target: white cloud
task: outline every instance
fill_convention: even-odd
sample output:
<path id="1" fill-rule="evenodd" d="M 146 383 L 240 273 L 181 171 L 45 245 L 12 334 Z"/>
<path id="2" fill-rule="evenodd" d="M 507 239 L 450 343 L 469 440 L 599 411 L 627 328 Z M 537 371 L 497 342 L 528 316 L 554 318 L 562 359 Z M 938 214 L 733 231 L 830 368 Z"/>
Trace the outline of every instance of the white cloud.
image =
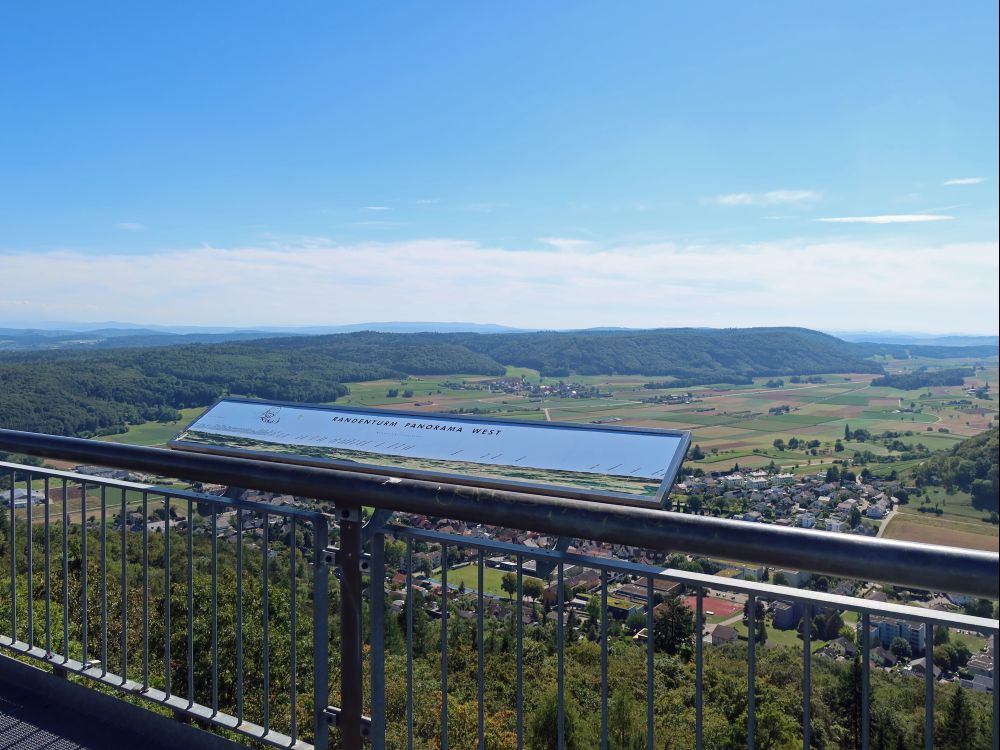
<path id="1" fill-rule="evenodd" d="M 450 239 L 340 245 L 324 239 L 300 239 L 266 246 L 188 248 L 141 255 L 74 252 L 8 252 L 0 255 L 0 275 L 7 285 L 0 317 L 34 320 L 130 320 L 143 323 L 250 326 L 331 324 L 372 320 L 455 320 L 502 323 L 526 327 L 802 325 L 830 329 L 866 329 L 876 319 L 882 329 L 991 332 L 998 304 L 998 242 L 936 244 L 920 240 L 836 241 L 803 240 L 752 244 L 684 245 L 664 242 L 620 245 L 563 245 L 559 251 L 514 249 Z M 816 304 L 831 289 L 839 289 L 839 305 Z M 931 298 L 936 304 L 913 304 Z"/>
<path id="2" fill-rule="evenodd" d="M 143 231 L 147 228 L 143 224 L 135 222 L 120 222 L 114 225 L 116 229 L 124 231 Z"/>
<path id="3" fill-rule="evenodd" d="M 903 214 L 899 215 L 882 215 L 819 218 L 817 221 L 828 223 L 850 223 L 873 224 L 892 224 L 913 223 L 932 222 L 952 220 L 956 217 L 948 215 L 928 214 Z"/>
<path id="4" fill-rule="evenodd" d="M 821 199 L 822 194 L 816 191 L 808 190 L 786 190 L 782 189 L 761 193 L 738 193 L 722 194 L 715 197 L 712 201 L 724 206 L 764 206 L 798 204 L 814 202 Z"/>
<path id="5" fill-rule="evenodd" d="M 946 180 L 943 184 L 947 186 L 960 186 L 980 184 L 980 183 L 985 182 L 985 178 L 979 177 L 969 177 L 967 178 L 955 178 Z"/>
<path id="6" fill-rule="evenodd" d="M 387 211 L 391 210 L 391 207 L 378 205 L 371 206 L 365 206 L 363 210 L 376 212 Z"/>
<path id="7" fill-rule="evenodd" d="M 538 238 L 538 241 L 545 244 L 560 250 L 573 250 L 586 247 L 592 244 L 590 241 L 571 238 L 549 237 Z"/>

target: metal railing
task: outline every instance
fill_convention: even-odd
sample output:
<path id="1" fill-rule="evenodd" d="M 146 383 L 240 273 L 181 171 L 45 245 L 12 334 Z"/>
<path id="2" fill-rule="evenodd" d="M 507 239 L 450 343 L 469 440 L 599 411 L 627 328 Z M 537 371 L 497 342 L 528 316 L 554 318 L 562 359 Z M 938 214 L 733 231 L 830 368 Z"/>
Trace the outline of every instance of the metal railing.
<path id="1" fill-rule="evenodd" d="M 311 747 L 302 738 L 298 693 L 303 687 L 314 696 L 307 734 L 319 747 L 325 743 L 328 690 L 328 638 L 326 553 L 327 519 L 317 511 L 256 503 L 162 487 L 0 462 L 0 479 L 6 479 L 5 539 L 8 555 L 8 615 L 0 646 L 49 664 L 58 675 L 76 674 L 170 708 L 174 713 L 279 747 Z M 292 583 L 304 578 L 305 597 L 295 584 L 277 592 L 271 583 L 280 562 Z M 280 639 L 284 663 L 280 680 L 272 678 L 272 645 Z M 229 601 L 220 601 L 219 580 L 232 581 L 235 596 Z M 299 638 L 300 613 L 304 608 L 312 623 L 306 638 Z M 252 660 L 246 654 L 246 632 L 259 632 Z M 207 590 L 196 590 L 196 570 L 210 582 Z M 285 707 L 281 719 L 272 716 L 273 703 Z M 301 680 L 302 661 L 312 668 L 307 680 Z M 24 491 L 24 504 L 14 502 L 18 489 Z M 231 679 L 220 680 L 220 667 L 231 673 Z M 311 540 L 307 546 L 298 544 L 303 533 Z M 226 619 L 220 632 L 220 611 Z"/>
<path id="2" fill-rule="evenodd" d="M 5 463 L 0 468 L 10 479 L 8 519 L 10 627 L 0 646 L 167 706 L 179 714 L 281 747 L 327 747 L 329 724 L 343 747 L 359 747 L 366 738 L 381 749 L 392 724 L 386 713 L 386 538 L 405 541 L 406 687 L 403 746 L 415 747 L 414 709 L 428 696 L 414 694 L 413 616 L 421 604 L 414 595 L 413 547 L 422 543 L 441 548 L 439 746 L 455 740 L 448 697 L 469 687 L 450 683 L 448 549 L 471 550 L 476 568 L 474 627 L 477 652 L 475 698 L 478 747 L 485 747 L 484 629 L 490 602 L 483 585 L 486 555 L 507 557 L 515 562 L 513 723 L 517 748 L 525 743 L 525 562 L 554 571 L 557 730 L 560 744 L 565 736 L 567 612 L 564 575 L 568 566 L 596 571 L 601 681 L 599 708 L 602 746 L 608 746 L 609 582 L 624 575 L 645 584 L 646 650 L 645 746 L 654 747 L 654 590 L 658 580 L 682 584 L 695 599 L 695 746 L 703 747 L 704 601 L 707 592 L 729 592 L 747 600 L 746 738 L 749 748 L 755 744 L 758 600 L 798 601 L 804 608 L 801 724 L 804 749 L 811 745 L 811 620 L 820 610 L 835 608 L 857 613 L 865 635 L 871 617 L 886 615 L 919 623 L 925 633 L 928 663 L 932 663 L 934 625 L 969 629 L 997 641 L 997 620 L 636 564 L 610 557 L 587 556 L 385 523 L 391 510 L 663 551 L 682 552 L 873 581 L 994 598 L 1000 578 L 996 554 L 791 529 L 584 501 L 445 485 L 259 461 L 191 454 L 0 430 L 0 450 L 287 494 L 334 504 L 336 547 L 329 545 L 326 515 L 314 509 L 291 508 Z M 861 746 L 870 746 L 870 639 L 862 637 Z M 925 672 L 925 747 L 934 746 L 934 673 Z M 222 575 L 234 575 L 235 600 L 219 603 L 217 582 Z M 998 744 L 997 668 L 993 669 L 993 748 Z M 232 513 L 232 539 L 220 541 L 219 518 Z M 329 608 L 328 567 L 337 575 L 335 607 Z M 149 516 L 153 506 L 162 508 L 162 540 Z M 28 490 L 27 507 L 15 508 L 14 487 Z M 339 692 L 330 706 L 331 678 L 339 670 Z M 44 493 L 43 507 L 31 507 L 31 489 Z M 172 523 L 171 509 L 179 507 L 187 523 Z M 365 527 L 363 505 L 377 511 Z"/>

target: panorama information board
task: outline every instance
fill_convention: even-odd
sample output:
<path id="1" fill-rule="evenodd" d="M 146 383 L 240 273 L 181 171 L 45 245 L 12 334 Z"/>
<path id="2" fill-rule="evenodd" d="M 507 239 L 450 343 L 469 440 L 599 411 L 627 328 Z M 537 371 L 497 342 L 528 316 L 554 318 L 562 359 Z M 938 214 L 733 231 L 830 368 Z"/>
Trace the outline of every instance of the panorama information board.
<path id="1" fill-rule="evenodd" d="M 690 441 L 690 432 L 590 424 L 519 421 L 460 416 L 225 398 L 215 404 L 170 442 L 170 448 L 267 459 L 487 487 L 537 491 L 564 496 L 614 500 L 662 501 L 675 478 Z"/>

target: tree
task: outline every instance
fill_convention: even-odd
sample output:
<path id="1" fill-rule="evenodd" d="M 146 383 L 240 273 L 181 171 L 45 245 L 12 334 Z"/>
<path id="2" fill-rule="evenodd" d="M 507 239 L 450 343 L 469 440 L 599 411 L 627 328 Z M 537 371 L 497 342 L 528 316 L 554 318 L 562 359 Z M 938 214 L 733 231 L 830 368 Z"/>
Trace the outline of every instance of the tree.
<path id="1" fill-rule="evenodd" d="M 897 659 L 909 659 L 912 655 L 912 650 L 908 641 L 900 637 L 896 637 L 891 642 L 889 650 Z"/>
<path id="2" fill-rule="evenodd" d="M 691 639 L 694 633 L 694 619 L 692 610 L 688 607 L 676 596 L 671 596 L 665 600 L 663 608 L 654 621 L 654 647 L 670 655 L 677 655 L 686 645 L 690 647 Z"/>
<path id="3" fill-rule="evenodd" d="M 773 585 L 784 586 L 788 586 L 789 584 L 787 577 L 783 571 L 779 571 L 774 574 L 772 581 Z"/>
<path id="4" fill-rule="evenodd" d="M 554 688 L 545 693 L 528 719 L 529 747 L 533 750 L 584 750 L 585 741 L 581 736 L 573 701 L 565 701 L 563 714 L 564 744 L 559 746 L 558 723 L 559 710 L 558 705 L 558 694 Z"/>
<path id="5" fill-rule="evenodd" d="M 950 642 L 950 631 L 948 627 L 943 625 L 935 625 L 933 629 L 933 641 L 935 646 L 941 645 Z"/>
<path id="6" fill-rule="evenodd" d="M 838 439 L 835 443 L 834 447 L 834 451 L 837 452 L 843 452 L 845 449 L 843 443 Z"/>
<path id="7" fill-rule="evenodd" d="M 413 603 L 413 651 L 416 656 L 422 656 L 425 652 L 425 646 L 427 642 L 430 628 L 429 618 L 423 606 L 418 602 Z M 410 605 L 410 601 L 406 601 L 398 616 L 399 627 L 404 636 L 407 632 L 407 609 Z"/>
<path id="8" fill-rule="evenodd" d="M 965 696 L 965 691 L 960 687 L 956 687 L 949 703 L 943 723 L 935 737 L 935 745 L 945 750 L 965 750 L 976 745 L 977 728 L 969 705 Z"/>
<path id="9" fill-rule="evenodd" d="M 844 440 L 849 442 L 852 438 L 852 433 L 850 429 L 849 424 L 845 424 L 844 433 Z"/>
<path id="10" fill-rule="evenodd" d="M 861 522 L 862 517 L 860 510 L 856 507 L 852 507 L 849 513 L 849 521 L 851 528 L 856 528 Z"/>
<path id="11" fill-rule="evenodd" d="M 696 444 L 692 449 L 689 458 L 692 460 L 696 461 L 704 459 L 705 455 L 699 444 Z"/>
<path id="12" fill-rule="evenodd" d="M 960 666 L 960 655 L 954 644 L 946 643 L 939 646 L 934 649 L 934 663 L 943 670 L 953 671 L 957 671 Z"/>
<path id="13" fill-rule="evenodd" d="M 501 583 L 501 587 L 504 592 L 508 594 L 509 599 L 513 599 L 517 592 L 517 578 L 515 573 L 509 572 L 503 575 Z M 523 589 L 523 580 L 522 582 L 522 591 Z"/>
<path id="14" fill-rule="evenodd" d="M 643 612 L 636 610 L 630 612 L 626 619 L 625 626 L 628 631 L 633 633 L 637 632 L 646 626 L 646 616 Z"/>
<path id="15" fill-rule="evenodd" d="M 545 587 L 544 582 L 538 578 L 530 577 L 524 577 L 522 580 L 522 593 L 532 599 L 532 601 L 536 601 L 543 595 Z M 515 592 L 516 590 L 516 580 L 515 582 Z"/>
<path id="16" fill-rule="evenodd" d="M 980 598 L 974 601 L 967 602 L 964 606 L 965 613 L 972 616 L 981 617 L 990 617 L 992 613 L 993 609 L 991 602 L 987 599 Z"/>
<path id="17" fill-rule="evenodd" d="M 785 451 L 785 444 L 784 439 L 778 438 L 773 441 L 774 448 L 780 451 Z"/>
<path id="18" fill-rule="evenodd" d="M 825 481 L 828 483 L 834 483 L 840 481 L 840 474 L 839 469 L 835 466 L 830 466 L 827 471 Z"/>
<path id="19" fill-rule="evenodd" d="M 644 747 L 645 733 L 642 719 L 637 705 L 625 689 L 617 689 L 612 695 L 608 713 L 608 733 L 609 747 L 615 750 L 640 750 Z"/>

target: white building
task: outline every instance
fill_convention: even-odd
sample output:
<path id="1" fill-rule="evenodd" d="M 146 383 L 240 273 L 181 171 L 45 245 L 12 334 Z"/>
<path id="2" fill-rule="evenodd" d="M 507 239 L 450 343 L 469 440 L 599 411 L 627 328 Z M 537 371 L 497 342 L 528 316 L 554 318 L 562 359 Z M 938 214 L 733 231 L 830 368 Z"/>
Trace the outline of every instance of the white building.
<path id="1" fill-rule="evenodd" d="M 29 496 L 27 489 L 18 488 L 13 489 L 13 503 L 15 508 L 26 508 L 28 504 Z M 30 495 L 31 505 L 40 505 L 45 503 L 46 497 L 43 492 L 36 490 L 32 490 Z M 11 498 L 11 494 L 10 490 L 2 490 L 0 493 L 0 504 L 6 507 L 10 507 Z"/>
<path id="2" fill-rule="evenodd" d="M 901 638 L 909 643 L 913 655 L 923 654 L 925 649 L 924 626 L 903 620 L 898 620 L 890 618 L 872 617 L 869 624 L 869 643 L 873 644 L 877 641 L 885 648 L 890 648 L 892 641 L 897 638 Z"/>

